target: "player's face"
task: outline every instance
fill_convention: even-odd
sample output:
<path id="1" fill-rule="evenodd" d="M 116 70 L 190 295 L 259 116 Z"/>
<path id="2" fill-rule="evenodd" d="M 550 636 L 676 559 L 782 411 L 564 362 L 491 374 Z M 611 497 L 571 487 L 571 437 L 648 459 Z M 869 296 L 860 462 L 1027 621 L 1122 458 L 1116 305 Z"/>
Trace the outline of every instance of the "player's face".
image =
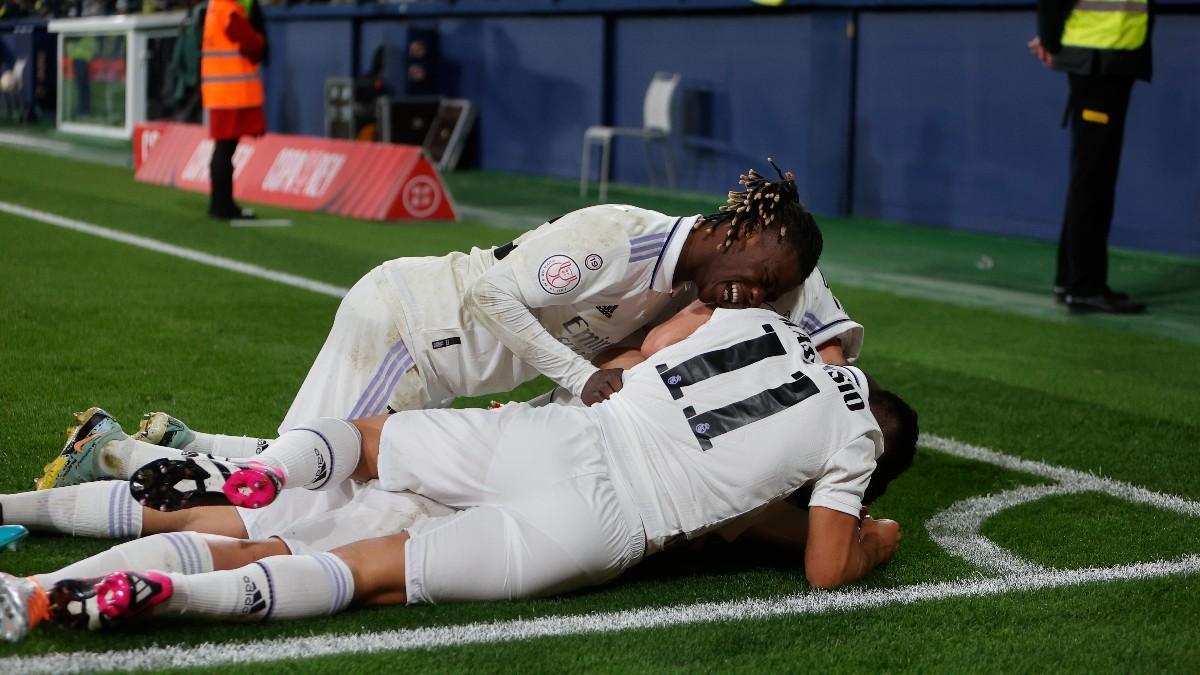
<path id="1" fill-rule="evenodd" d="M 802 282 L 795 253 L 790 244 L 780 241 L 774 231 L 765 233 L 757 233 L 744 240 L 735 241 L 728 250 L 719 255 L 696 276 L 700 299 L 704 302 L 727 308 L 755 307 L 765 302 L 773 301 Z"/>

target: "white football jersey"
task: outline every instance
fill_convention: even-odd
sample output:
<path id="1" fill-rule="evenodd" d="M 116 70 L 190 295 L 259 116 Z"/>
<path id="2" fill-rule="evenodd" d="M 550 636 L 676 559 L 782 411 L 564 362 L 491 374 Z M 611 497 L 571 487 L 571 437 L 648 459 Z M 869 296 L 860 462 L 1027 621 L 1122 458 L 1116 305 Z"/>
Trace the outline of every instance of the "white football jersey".
<path id="1" fill-rule="evenodd" d="M 817 267 L 801 286 L 784 294 L 774 302 L 766 304 L 785 318 L 800 326 L 818 346 L 837 338 L 840 342 L 844 356 L 852 363 L 860 355 L 864 337 L 864 327 L 851 319 L 840 302 L 831 291 L 821 271 Z"/>
<path id="2" fill-rule="evenodd" d="M 590 358 L 616 344 L 658 316 L 672 303 L 672 276 L 683 243 L 697 217 L 675 217 L 631 206 L 601 205 L 573 212 L 522 235 L 509 245 L 437 257 L 398 259 L 382 264 L 385 291 L 435 405 L 453 397 L 506 391 L 543 373 L 577 392 L 594 370 Z"/>
<path id="3" fill-rule="evenodd" d="M 693 537 L 786 496 L 805 484 L 814 484 L 810 506 L 826 507 L 858 517 L 864 491 L 882 448 L 882 436 L 868 406 L 866 377 L 855 368 L 822 364 L 807 333 L 767 309 L 717 310 L 709 321 L 689 337 L 626 372 L 623 390 L 606 402 L 593 407 L 621 473 L 629 482 L 645 523 L 649 550 L 656 550 L 681 537 Z"/>

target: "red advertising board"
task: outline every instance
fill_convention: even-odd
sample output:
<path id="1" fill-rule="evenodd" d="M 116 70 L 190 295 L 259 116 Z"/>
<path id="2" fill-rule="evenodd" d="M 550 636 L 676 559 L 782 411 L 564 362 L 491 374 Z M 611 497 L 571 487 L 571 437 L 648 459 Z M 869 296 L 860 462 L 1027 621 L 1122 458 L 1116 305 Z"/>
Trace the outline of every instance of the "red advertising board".
<path id="1" fill-rule="evenodd" d="M 454 220 L 456 216 L 450 196 L 439 175 L 420 147 L 345 141 L 302 136 L 268 134 L 257 139 L 243 138 L 234 155 L 234 192 L 237 199 L 373 220 Z M 209 162 L 213 146 L 203 126 L 171 123 L 148 123 L 135 128 L 134 143 L 136 180 L 200 192 L 209 191 Z"/>

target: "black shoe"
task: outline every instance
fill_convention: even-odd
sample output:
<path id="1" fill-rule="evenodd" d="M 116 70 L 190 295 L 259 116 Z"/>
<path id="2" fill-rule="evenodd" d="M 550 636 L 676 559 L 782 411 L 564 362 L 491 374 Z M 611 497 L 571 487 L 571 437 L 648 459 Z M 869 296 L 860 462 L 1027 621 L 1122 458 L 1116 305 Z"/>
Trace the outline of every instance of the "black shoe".
<path id="1" fill-rule="evenodd" d="M 215 211 L 210 209 L 208 212 L 209 217 L 218 220 L 250 220 L 256 218 L 256 214 L 252 209 L 240 208 L 234 208 L 236 209 Z"/>
<path id="2" fill-rule="evenodd" d="M 1100 312 L 1118 314 L 1136 314 L 1145 312 L 1147 308 L 1146 304 L 1131 301 L 1127 295 L 1116 293 L 1109 293 L 1086 296 L 1066 294 L 1064 301 L 1071 313 L 1079 313 Z"/>
<path id="3" fill-rule="evenodd" d="M 1121 291 L 1116 291 L 1109 289 L 1104 293 L 1110 300 L 1121 301 L 1128 301 L 1130 298 L 1129 294 Z M 1066 303 L 1067 292 L 1064 286 L 1054 286 L 1053 291 L 1055 297 L 1055 301 L 1059 304 Z"/>

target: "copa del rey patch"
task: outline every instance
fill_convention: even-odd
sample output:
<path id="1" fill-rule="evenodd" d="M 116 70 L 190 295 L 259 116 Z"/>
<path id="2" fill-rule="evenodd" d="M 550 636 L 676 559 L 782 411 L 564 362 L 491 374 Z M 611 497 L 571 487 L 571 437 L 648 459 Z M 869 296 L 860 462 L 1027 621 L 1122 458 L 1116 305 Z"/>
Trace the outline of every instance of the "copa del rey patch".
<path id="1" fill-rule="evenodd" d="M 573 259 L 565 255 L 557 254 L 549 257 L 540 266 L 538 279 L 541 286 L 547 293 L 554 295 L 567 293 L 576 288 L 579 282 L 580 272 L 579 267 Z"/>

